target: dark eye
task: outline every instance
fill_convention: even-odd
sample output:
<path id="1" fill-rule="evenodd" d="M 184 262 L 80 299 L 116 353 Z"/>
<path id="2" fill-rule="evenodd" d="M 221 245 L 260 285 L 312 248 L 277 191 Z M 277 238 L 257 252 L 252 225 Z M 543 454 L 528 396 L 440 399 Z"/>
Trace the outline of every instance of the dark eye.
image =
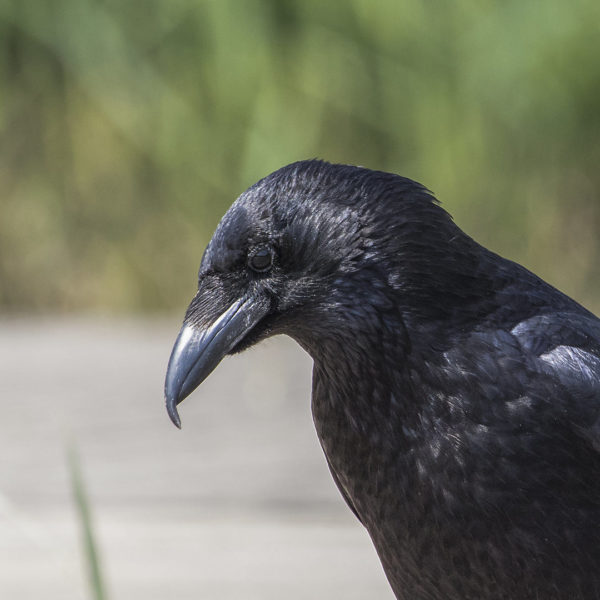
<path id="1" fill-rule="evenodd" d="M 273 253 L 271 248 L 263 247 L 250 254 L 248 258 L 248 264 L 251 269 L 257 272 L 265 272 L 271 269 L 273 262 Z"/>

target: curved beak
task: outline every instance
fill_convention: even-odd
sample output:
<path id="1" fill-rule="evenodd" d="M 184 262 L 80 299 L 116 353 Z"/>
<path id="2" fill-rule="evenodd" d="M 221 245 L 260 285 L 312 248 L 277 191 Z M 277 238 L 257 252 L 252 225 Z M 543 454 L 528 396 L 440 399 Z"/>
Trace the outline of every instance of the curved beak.
<path id="1" fill-rule="evenodd" d="M 206 328 L 190 323 L 184 324 L 177 338 L 169 360 L 165 383 L 165 395 L 167 411 L 173 423 L 180 429 L 181 423 L 177 409 L 177 405 L 197 388 L 216 367 L 222 359 L 268 312 L 270 303 L 265 296 L 253 296 L 240 299 L 233 303 Z"/>

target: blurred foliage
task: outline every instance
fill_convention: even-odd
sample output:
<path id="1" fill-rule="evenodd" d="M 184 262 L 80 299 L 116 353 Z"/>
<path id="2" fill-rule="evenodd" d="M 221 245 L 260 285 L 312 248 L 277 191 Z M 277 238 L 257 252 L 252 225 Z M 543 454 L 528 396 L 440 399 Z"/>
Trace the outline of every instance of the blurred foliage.
<path id="1" fill-rule="evenodd" d="M 600 309 L 600 105 L 600 4 L 595 0 L 529 0 L 428 2 L 423 0 L 243 0 L 0 0 L 0 308 L 7 310 L 159 310 L 184 306 L 195 288 L 195 274 L 203 248 L 223 211 L 242 190 L 261 176 L 291 161 L 313 156 L 393 171 L 419 180 L 433 190 L 464 229 L 490 248 L 521 262 L 594 309 Z"/>

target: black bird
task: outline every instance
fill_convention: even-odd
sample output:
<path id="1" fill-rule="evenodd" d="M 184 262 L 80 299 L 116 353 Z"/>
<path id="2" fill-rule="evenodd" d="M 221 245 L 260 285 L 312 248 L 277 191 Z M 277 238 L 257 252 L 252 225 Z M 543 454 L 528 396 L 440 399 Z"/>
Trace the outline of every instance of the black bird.
<path id="1" fill-rule="evenodd" d="M 165 386 L 167 409 L 175 425 L 180 425 L 176 405 L 189 395 L 227 354 L 238 352 L 269 336 L 284 333 L 296 340 L 314 358 L 312 408 L 317 432 L 334 480 L 349 506 L 369 532 L 396 597 L 407 600 L 587 600 L 600 598 L 600 321 L 586 309 L 521 266 L 486 250 L 461 231 L 422 185 L 393 174 L 317 161 L 302 161 L 277 170 L 244 192 L 222 219 L 202 258 L 197 294 L 191 302 L 170 359 Z"/>

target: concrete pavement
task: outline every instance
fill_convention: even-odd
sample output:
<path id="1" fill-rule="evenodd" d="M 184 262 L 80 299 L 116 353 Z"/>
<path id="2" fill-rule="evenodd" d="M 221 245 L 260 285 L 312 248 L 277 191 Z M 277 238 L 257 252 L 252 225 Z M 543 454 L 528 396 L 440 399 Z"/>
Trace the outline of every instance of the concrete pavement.
<path id="1" fill-rule="evenodd" d="M 289 339 L 275 338 L 240 356 L 228 358 L 181 407 L 182 432 L 172 426 L 164 410 L 162 390 L 166 362 L 180 323 L 176 320 L 132 320 L 77 318 L 20 318 L 0 320 L 0 554 L 0 600 L 62 600 L 91 598 L 86 587 L 77 517 L 72 498 L 66 454 L 69 443 L 77 447 L 90 500 L 110 598 L 114 600 L 205 599 L 222 600 L 343 598 L 347 600 L 393 598 L 367 534 L 345 506 L 330 477 L 310 417 L 311 360 Z"/>

